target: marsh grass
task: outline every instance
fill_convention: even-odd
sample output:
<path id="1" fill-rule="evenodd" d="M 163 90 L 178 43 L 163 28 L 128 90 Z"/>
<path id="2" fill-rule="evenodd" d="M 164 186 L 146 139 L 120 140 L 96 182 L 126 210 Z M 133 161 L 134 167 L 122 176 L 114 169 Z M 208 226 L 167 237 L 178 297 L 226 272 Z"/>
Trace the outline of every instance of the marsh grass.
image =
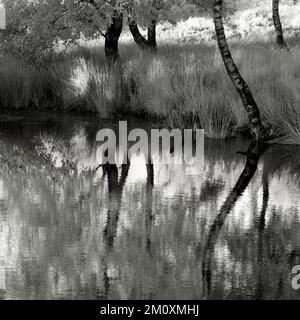
<path id="1" fill-rule="evenodd" d="M 28 108 L 31 100 L 32 94 L 32 76 L 34 72 L 31 68 L 18 63 L 13 59 L 9 57 L 5 57 L 0 64 L 0 104 L 1 108 L 17 108 L 15 109 L 24 108 Z"/>
<path id="2" fill-rule="evenodd" d="M 207 136 L 213 138 L 223 138 L 235 136 L 239 128 L 247 128 L 247 115 L 228 77 L 216 48 L 208 46 L 174 45 L 161 46 L 158 54 L 142 53 L 132 46 L 121 47 L 122 60 L 114 69 L 107 66 L 99 48 L 80 48 L 67 55 L 63 61 L 56 61 L 38 67 L 31 66 L 7 56 L 3 57 L 0 63 L 0 105 L 2 109 L 11 109 L 32 108 L 95 113 L 104 119 L 118 114 L 127 113 L 146 116 L 151 119 L 159 119 L 164 126 L 171 128 L 204 128 Z M 295 42 L 289 52 L 273 50 L 273 45 L 266 43 L 258 43 L 254 45 L 232 45 L 233 56 L 242 73 L 252 90 L 260 108 L 263 120 L 271 129 L 275 136 L 274 142 L 289 144 L 300 144 L 300 50 Z"/>
<path id="3" fill-rule="evenodd" d="M 275 135 L 274 142 L 289 144 L 300 144 L 300 89 L 300 51 L 298 47 L 293 47 L 290 52 L 282 51 L 278 51 L 270 50 L 265 48 L 260 51 L 248 52 L 244 60 L 242 69 L 250 84 L 254 94 L 261 109 L 263 121 L 269 125 Z M 256 68 L 250 67 L 257 66 Z"/>
<path id="4" fill-rule="evenodd" d="M 95 61 L 80 57 L 70 61 L 69 80 L 64 80 L 64 85 L 66 89 L 64 97 L 65 104 L 70 106 L 77 107 L 78 111 L 82 111 L 83 107 L 87 111 L 97 113 L 102 118 L 109 118 L 121 110 L 125 111 L 126 107 L 126 99 L 124 95 L 126 91 L 122 86 L 122 70 L 121 66 L 115 66 L 114 68 L 110 68 L 105 64 L 99 64 Z"/>

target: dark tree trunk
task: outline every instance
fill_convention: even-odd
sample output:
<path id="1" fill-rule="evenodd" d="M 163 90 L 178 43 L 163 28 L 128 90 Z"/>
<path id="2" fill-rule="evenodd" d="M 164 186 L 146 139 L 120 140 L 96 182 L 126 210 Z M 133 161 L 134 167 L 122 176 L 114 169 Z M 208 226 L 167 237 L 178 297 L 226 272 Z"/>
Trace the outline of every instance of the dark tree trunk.
<path id="1" fill-rule="evenodd" d="M 157 46 L 156 37 L 156 21 L 154 18 L 151 22 L 150 26 L 148 28 L 148 42 L 150 46 L 152 49 L 156 50 Z"/>
<path id="2" fill-rule="evenodd" d="M 111 24 L 107 29 L 107 30 L 105 34 L 105 53 L 110 63 L 114 64 L 119 58 L 118 42 L 122 31 L 123 25 L 123 15 L 119 13 L 117 13 L 113 16 Z"/>
<path id="3" fill-rule="evenodd" d="M 150 26 L 148 28 L 148 39 L 145 38 L 140 32 L 135 18 L 133 14 L 129 14 L 128 17 L 128 22 L 131 33 L 135 42 L 141 50 L 142 49 L 149 49 L 155 51 L 156 51 L 157 47 L 156 40 L 156 21 L 154 20 L 152 21 Z"/>
<path id="4" fill-rule="evenodd" d="M 148 26 L 148 39 L 147 39 L 140 33 L 139 28 L 137 22 L 137 18 L 135 12 L 134 5 L 133 1 L 130 5 L 128 11 L 128 20 L 129 28 L 136 44 L 137 44 L 140 49 L 146 49 L 154 51 L 158 50 L 157 49 L 156 35 L 157 17 L 157 11 L 161 9 L 158 4 L 156 0 L 152 0 L 152 4 L 151 7 L 150 12 L 152 19 Z"/>
<path id="5" fill-rule="evenodd" d="M 138 26 L 136 22 L 133 18 L 129 16 L 128 19 L 129 28 L 133 37 L 134 40 L 138 47 L 142 49 L 147 49 L 148 47 L 148 41 L 143 36 L 140 32 Z"/>
<path id="6" fill-rule="evenodd" d="M 214 0 L 213 9 L 214 22 L 215 26 L 217 40 L 220 52 L 228 74 L 240 97 L 245 108 L 247 112 L 251 131 L 252 135 L 257 139 L 262 140 L 266 139 L 267 136 L 266 131 L 261 121 L 259 109 L 249 87 L 243 78 L 238 69 L 232 57 L 227 41 L 224 29 L 223 20 L 223 0 Z"/>
<path id="7" fill-rule="evenodd" d="M 280 18 L 279 9 L 279 0 L 272 0 L 273 18 L 276 34 L 276 44 L 277 48 L 282 49 L 288 49 L 288 47 L 284 39 L 282 26 Z"/>

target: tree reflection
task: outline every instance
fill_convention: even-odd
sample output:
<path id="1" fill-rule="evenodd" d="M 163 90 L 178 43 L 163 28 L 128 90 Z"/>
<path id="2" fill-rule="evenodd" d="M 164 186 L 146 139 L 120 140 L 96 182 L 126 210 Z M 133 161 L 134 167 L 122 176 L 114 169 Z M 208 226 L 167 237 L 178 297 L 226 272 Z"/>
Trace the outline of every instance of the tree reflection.
<path id="1" fill-rule="evenodd" d="M 113 247 L 115 238 L 117 231 L 119 218 L 124 186 L 127 178 L 130 166 L 129 161 L 128 164 L 123 164 L 122 167 L 120 180 L 118 177 L 118 167 L 114 164 L 106 164 L 103 168 L 104 176 L 107 176 L 109 195 L 109 206 L 107 214 L 107 221 L 106 226 L 104 230 L 104 239 L 109 248 Z"/>
<path id="2" fill-rule="evenodd" d="M 97 128 L 88 136 L 87 130 L 75 124 L 66 133 L 58 126 L 52 129 L 35 128 L 31 125 L 8 129 L 0 128 L 0 239 L 0 298 L 43 299 L 67 298 L 78 299 L 199 299 L 208 297 L 206 291 L 210 292 L 209 298 L 285 298 L 297 296 L 287 279 L 293 265 L 299 263 L 300 204 L 298 200 L 300 175 L 298 154 L 295 149 L 270 147 L 267 153 L 260 157 L 266 146 L 253 143 L 245 154 L 247 161 L 235 153 L 246 144 L 245 140 L 206 141 L 204 172 L 196 166 L 146 165 L 142 156 L 125 166 L 108 165 L 99 167 L 95 156 L 96 146 L 93 138 Z M 199 260 L 195 261 L 195 252 L 199 253 Z M 206 289 L 203 296 L 203 281 Z M 198 269 L 203 266 L 203 274 Z"/>
<path id="3" fill-rule="evenodd" d="M 153 212 L 152 208 L 153 196 L 154 176 L 154 169 L 153 164 L 147 164 L 146 166 L 147 172 L 146 193 L 146 205 L 145 220 L 146 240 L 146 249 L 150 254 L 151 252 L 151 233 L 153 217 Z"/>
<path id="4" fill-rule="evenodd" d="M 218 238 L 219 234 L 226 219 L 231 210 L 234 206 L 236 202 L 243 193 L 249 184 L 255 173 L 256 172 L 259 160 L 263 153 L 266 151 L 267 147 L 266 145 L 256 141 L 253 141 L 250 145 L 248 152 L 244 153 L 247 157 L 245 167 L 236 184 L 232 190 L 224 203 L 221 208 L 215 220 L 210 229 L 204 251 L 202 265 L 202 276 L 204 284 L 204 289 L 206 289 L 208 295 L 210 295 L 211 289 L 211 279 L 212 275 L 211 264 L 212 255 L 214 251 L 214 246 Z"/>
<path id="5" fill-rule="evenodd" d="M 263 257 L 263 253 L 264 235 L 266 223 L 266 214 L 268 206 L 269 200 L 269 182 L 268 173 L 266 167 L 266 165 L 264 165 L 263 175 L 262 179 L 263 193 L 263 198 L 262 207 L 258 221 L 258 260 L 258 279 L 256 297 L 258 300 L 262 299 L 264 294 L 263 273 L 263 265 L 264 261 Z"/>

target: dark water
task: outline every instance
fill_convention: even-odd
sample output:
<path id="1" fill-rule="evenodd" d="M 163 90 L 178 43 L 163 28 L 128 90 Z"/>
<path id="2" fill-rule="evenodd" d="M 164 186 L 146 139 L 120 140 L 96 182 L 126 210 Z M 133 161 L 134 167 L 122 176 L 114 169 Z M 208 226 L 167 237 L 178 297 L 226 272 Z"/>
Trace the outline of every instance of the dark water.
<path id="1" fill-rule="evenodd" d="M 219 298 L 268 299 L 298 298 L 300 292 L 291 287 L 292 267 L 300 263 L 300 168 L 299 149 L 294 147 L 271 147 L 266 150 L 239 139 L 224 141 L 205 141 L 205 166 L 204 171 L 195 166 L 175 165 L 146 166 L 142 159 L 137 159 L 128 166 L 97 168 L 94 144 L 97 129 L 117 126 L 108 122 L 39 115 L 34 118 L 0 123 L 0 298 L 7 299 L 213 299 Z M 237 154 L 250 148 L 248 154 Z"/>

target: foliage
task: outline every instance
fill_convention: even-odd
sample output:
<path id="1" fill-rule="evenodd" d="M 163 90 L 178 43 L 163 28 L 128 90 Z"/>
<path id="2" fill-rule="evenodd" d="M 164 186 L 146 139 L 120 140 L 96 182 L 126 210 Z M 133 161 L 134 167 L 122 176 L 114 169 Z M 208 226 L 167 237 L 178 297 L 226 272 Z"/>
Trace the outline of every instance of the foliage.
<path id="1" fill-rule="evenodd" d="M 18 56 L 38 57 L 45 53 L 53 53 L 54 49 L 60 44 L 64 47 L 77 43 L 81 38 L 90 39 L 99 39 L 99 37 L 104 36 L 107 28 L 110 24 L 114 15 L 122 14 L 127 15 L 130 10 L 134 10 L 139 23 L 143 26 L 147 26 L 154 19 L 159 22 L 167 21 L 175 24 L 180 18 L 198 14 L 200 13 L 198 5 L 193 4 L 190 0 L 90 0 L 3 0 L 8 15 L 7 28 L 1 35 L 1 39 L 2 47 L 8 52 L 13 53 Z"/>
<path id="2" fill-rule="evenodd" d="M 175 6 L 176 1 L 170 0 L 149 0 L 145 1 L 121 0 L 23 0 L 3 0 L 8 15 L 7 29 L 1 35 L 1 40 L 2 46 L 8 52 L 21 56 L 25 54 L 30 57 L 38 57 L 44 53 L 51 53 L 58 44 L 62 44 L 66 47 L 77 42 L 80 38 L 95 39 L 104 36 L 107 28 L 111 24 L 113 15 L 126 14 L 132 6 L 141 20 L 146 25 L 152 18 L 160 21 L 167 20 L 172 20 L 172 14 L 169 14 L 171 6 Z"/>
<path id="3" fill-rule="evenodd" d="M 111 23 L 111 19 L 114 14 L 121 12 L 124 8 L 126 1 L 118 0 L 113 1 L 109 0 L 39 0 L 33 1 L 29 0 L 4 0 L 8 17 L 8 27 L 5 33 L 5 43 L 14 46 L 21 53 L 25 52 L 39 55 L 45 52 L 53 51 L 53 47 L 60 42 L 67 46 L 72 43 L 74 43 L 83 36 L 87 38 L 95 38 L 104 33 L 107 26 Z"/>

